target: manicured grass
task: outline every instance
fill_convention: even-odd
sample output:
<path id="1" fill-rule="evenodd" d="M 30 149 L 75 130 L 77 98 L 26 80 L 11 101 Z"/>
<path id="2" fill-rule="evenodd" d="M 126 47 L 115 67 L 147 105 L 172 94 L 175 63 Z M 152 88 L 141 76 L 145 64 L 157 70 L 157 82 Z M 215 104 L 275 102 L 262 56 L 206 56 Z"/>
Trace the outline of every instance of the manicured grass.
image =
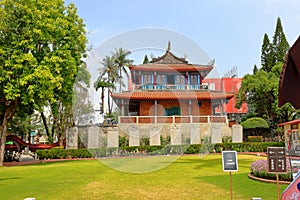
<path id="1" fill-rule="evenodd" d="M 70 199 L 74 200 L 89 199 L 202 199 L 230 199 L 229 182 L 229 173 L 223 172 L 222 167 L 221 155 L 210 155 L 201 157 L 197 155 L 182 157 L 168 165 L 173 158 L 161 157 L 157 156 L 146 158 L 116 158 L 101 160 L 101 162 L 94 160 L 70 161 L 43 164 L 28 166 L 4 167 L 0 168 L 0 198 L 8 200 L 23 199 L 27 197 L 35 197 L 37 200 L 42 199 Z M 269 200 L 277 199 L 276 184 L 258 182 L 250 179 L 247 176 L 251 162 L 262 158 L 261 157 L 246 155 L 238 155 L 239 171 L 232 173 L 233 189 L 233 199 L 248 200 L 254 197 L 260 197 L 265 200 Z M 281 191 L 287 187 L 287 185 L 281 185 Z M 154 171 L 151 169 L 160 169 Z M 138 173 L 130 173 L 133 171 Z"/>

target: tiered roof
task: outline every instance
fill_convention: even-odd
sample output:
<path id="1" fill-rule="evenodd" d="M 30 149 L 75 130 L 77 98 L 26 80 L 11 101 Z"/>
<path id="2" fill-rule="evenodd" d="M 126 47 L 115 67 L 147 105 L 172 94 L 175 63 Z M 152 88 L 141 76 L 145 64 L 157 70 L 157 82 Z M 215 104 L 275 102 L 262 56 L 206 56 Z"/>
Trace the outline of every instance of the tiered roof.
<path id="1" fill-rule="evenodd" d="M 150 91 L 141 90 L 137 91 L 131 91 L 120 93 L 115 93 L 111 95 L 114 99 L 146 100 L 207 100 L 228 99 L 233 98 L 234 94 L 228 93 L 218 92 L 206 90 L 155 90 Z M 170 41 L 168 47 L 165 54 L 157 58 L 153 58 L 149 64 L 133 65 L 128 67 L 131 71 L 133 78 L 133 71 L 146 71 L 175 72 L 173 71 L 182 72 L 193 72 L 198 71 L 204 78 L 213 68 L 213 63 L 206 65 L 197 65 L 189 64 L 185 58 L 180 58 L 171 53 L 170 48 Z"/>
<path id="2" fill-rule="evenodd" d="M 150 62 L 149 64 L 134 65 L 128 66 L 131 71 L 131 72 L 136 71 L 150 71 L 171 72 L 175 71 L 180 72 L 187 72 L 185 71 L 193 72 L 197 71 L 203 76 L 201 77 L 206 77 L 209 72 L 213 69 L 213 62 L 212 64 L 202 65 L 189 64 L 187 60 L 184 58 L 180 58 L 174 55 L 170 50 L 170 43 L 169 41 L 168 47 L 165 54 L 157 58 L 153 58 Z"/>

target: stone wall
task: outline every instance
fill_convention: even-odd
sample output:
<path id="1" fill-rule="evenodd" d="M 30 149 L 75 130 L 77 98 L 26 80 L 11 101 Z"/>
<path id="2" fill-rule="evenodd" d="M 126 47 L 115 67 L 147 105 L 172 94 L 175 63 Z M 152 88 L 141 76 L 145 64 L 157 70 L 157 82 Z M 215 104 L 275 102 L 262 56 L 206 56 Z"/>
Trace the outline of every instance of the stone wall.
<path id="1" fill-rule="evenodd" d="M 161 139 L 165 139 L 169 137 L 171 139 L 170 143 L 171 145 L 190 144 L 199 144 L 208 139 L 213 143 L 221 143 L 224 136 L 232 136 L 234 142 L 241 142 L 242 134 L 242 130 L 240 126 L 232 128 L 234 129 L 229 128 L 227 123 L 197 123 L 191 124 L 187 123 L 169 124 L 168 123 L 162 124 L 136 124 L 132 123 L 130 124 L 120 124 L 115 127 L 100 127 L 96 126 L 80 127 L 71 130 L 68 135 L 67 142 L 67 148 L 76 148 L 79 146 L 75 144 L 79 139 L 80 143 L 79 147 L 93 148 L 110 147 L 118 147 L 119 143 L 119 138 L 124 136 L 129 139 L 129 146 L 139 146 L 142 138 L 149 138 L 149 145 L 161 145 L 162 143 Z"/>
<path id="2" fill-rule="evenodd" d="M 137 144 L 137 142 L 140 138 L 147 137 L 151 140 L 157 141 L 152 145 L 157 145 L 158 141 L 158 137 L 157 134 L 163 138 L 170 137 L 172 145 L 183 144 L 200 144 L 203 139 L 209 137 L 213 137 L 212 134 L 218 138 L 213 141 L 215 143 L 222 142 L 222 137 L 227 136 L 232 136 L 231 130 L 226 123 L 204 123 L 194 124 L 182 123 L 180 124 L 121 124 L 118 126 L 119 130 L 122 130 L 120 136 L 129 136 L 129 142 L 130 146 L 135 146 L 130 142 L 130 138 L 135 141 L 134 144 Z M 156 139 L 151 138 L 155 137 Z"/>

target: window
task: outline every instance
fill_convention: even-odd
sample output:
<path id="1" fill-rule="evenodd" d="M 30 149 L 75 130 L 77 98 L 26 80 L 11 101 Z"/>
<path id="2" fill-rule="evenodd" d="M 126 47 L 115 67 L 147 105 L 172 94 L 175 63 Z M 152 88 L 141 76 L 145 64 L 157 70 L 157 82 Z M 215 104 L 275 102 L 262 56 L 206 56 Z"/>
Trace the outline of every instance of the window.
<path id="1" fill-rule="evenodd" d="M 190 84 L 198 84 L 198 75 L 190 75 Z"/>
<path id="2" fill-rule="evenodd" d="M 166 116 L 180 115 L 180 107 L 173 107 L 171 108 L 166 108 L 165 111 L 165 116 Z"/>
<path id="3" fill-rule="evenodd" d="M 166 75 L 157 75 L 157 83 L 160 84 L 166 84 L 167 80 L 166 82 Z"/>
<path id="4" fill-rule="evenodd" d="M 189 77 L 189 86 L 190 84 L 189 88 L 192 89 L 200 89 L 200 84 L 198 80 L 198 77 L 200 77 L 196 74 L 191 74 Z"/>
<path id="5" fill-rule="evenodd" d="M 216 90 L 215 89 L 215 83 L 210 83 L 208 89 L 212 91 Z"/>
<path id="6" fill-rule="evenodd" d="M 300 138 L 298 130 L 294 129 L 296 130 L 292 130 L 292 135 L 293 147 L 295 147 L 300 144 Z"/>
<path id="7" fill-rule="evenodd" d="M 175 79 L 174 75 L 167 75 L 167 83 L 170 84 L 174 85 L 175 81 L 174 79 Z"/>
<path id="8" fill-rule="evenodd" d="M 176 84 L 183 85 L 185 84 L 185 77 L 181 75 L 176 75 Z"/>
<path id="9" fill-rule="evenodd" d="M 143 84 L 152 83 L 152 74 L 144 74 L 143 77 Z"/>

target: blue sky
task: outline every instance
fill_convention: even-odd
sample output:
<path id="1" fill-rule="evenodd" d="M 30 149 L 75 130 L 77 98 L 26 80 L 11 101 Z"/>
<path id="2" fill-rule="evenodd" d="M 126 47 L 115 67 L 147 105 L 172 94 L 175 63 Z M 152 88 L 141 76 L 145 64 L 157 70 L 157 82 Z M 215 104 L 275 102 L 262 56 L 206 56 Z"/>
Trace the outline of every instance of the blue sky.
<path id="1" fill-rule="evenodd" d="M 252 72 L 254 64 L 260 65 L 260 58 L 262 41 L 264 33 L 267 33 L 271 40 L 274 33 L 277 17 L 281 18 L 284 31 L 291 46 L 300 34 L 300 1 L 296 0 L 203 0 L 128 0 L 124 1 L 116 0 L 103 1 L 97 0 L 67 0 L 66 3 L 72 2 L 77 6 L 80 17 L 83 18 L 89 33 L 88 37 L 91 45 L 96 49 L 108 40 L 122 33 L 133 30 L 148 27 L 152 27 L 170 30 L 178 33 L 187 37 L 202 47 L 211 59 L 215 59 L 215 67 L 221 76 L 233 67 L 237 66 L 239 77 Z M 167 48 L 167 41 L 160 41 L 162 48 Z M 179 54 L 189 56 L 188 49 L 186 53 L 179 50 Z M 110 46 L 112 50 L 119 46 Z M 177 51 L 176 44 L 172 50 Z M 195 63 L 198 64 L 207 64 L 205 63 Z M 137 56 L 133 59 L 138 59 Z"/>

